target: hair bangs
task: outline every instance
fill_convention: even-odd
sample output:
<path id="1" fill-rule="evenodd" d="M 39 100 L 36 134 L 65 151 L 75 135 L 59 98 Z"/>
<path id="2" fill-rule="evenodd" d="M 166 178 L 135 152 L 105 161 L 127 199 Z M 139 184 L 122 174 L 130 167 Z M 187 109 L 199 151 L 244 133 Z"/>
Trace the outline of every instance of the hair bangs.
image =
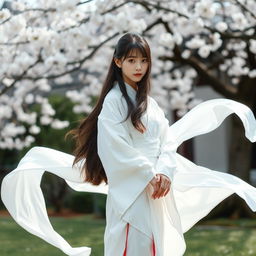
<path id="1" fill-rule="evenodd" d="M 130 56 L 136 56 L 136 58 L 139 54 L 139 53 L 143 56 L 141 57 L 148 58 L 149 60 L 150 56 L 147 56 L 147 52 L 144 46 L 141 44 L 137 42 L 136 43 L 132 43 L 128 45 L 125 52 L 124 59 L 128 58 Z"/>

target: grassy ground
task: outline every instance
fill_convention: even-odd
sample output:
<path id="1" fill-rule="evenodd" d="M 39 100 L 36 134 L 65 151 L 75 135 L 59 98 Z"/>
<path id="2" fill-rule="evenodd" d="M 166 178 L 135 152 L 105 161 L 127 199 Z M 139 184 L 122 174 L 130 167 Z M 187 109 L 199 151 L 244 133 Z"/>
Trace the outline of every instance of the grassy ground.
<path id="1" fill-rule="evenodd" d="M 256 256 L 256 220 L 246 220 L 232 221 L 223 219 L 223 220 L 208 222 L 209 225 L 197 225 L 195 226 L 185 234 L 185 237 L 187 245 L 187 251 L 185 256 L 212 256 L 216 255 L 220 256 L 224 255 L 231 256 Z M 212 226 L 214 224 L 217 226 Z M 224 225 L 226 226 L 219 226 Z"/>
<path id="2" fill-rule="evenodd" d="M 224 255 L 233 256 L 251 256 L 256 255 L 256 220 L 246 220 L 232 221 L 218 219 L 220 220 L 204 223 L 208 225 L 195 225 L 192 229 L 185 233 L 185 237 L 187 245 L 187 250 L 184 256 L 220 256 Z M 64 253 L 40 239 L 27 232 L 14 222 L 12 218 L 8 217 L 0 217 L 0 256 L 7 256 L 63 256 Z M 50 220 L 55 229 L 74 247 L 87 245 L 92 248 L 92 256 L 103 256 L 103 237 L 105 224 L 104 220 L 95 219 L 90 215 L 83 216 L 71 218 L 51 217 Z M 218 225 L 225 225 L 224 227 Z"/>

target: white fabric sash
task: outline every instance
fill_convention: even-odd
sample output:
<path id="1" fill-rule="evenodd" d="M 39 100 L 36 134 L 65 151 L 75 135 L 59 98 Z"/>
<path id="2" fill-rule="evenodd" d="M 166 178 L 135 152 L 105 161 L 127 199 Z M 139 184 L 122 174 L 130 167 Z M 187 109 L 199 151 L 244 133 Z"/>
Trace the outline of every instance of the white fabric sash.
<path id="1" fill-rule="evenodd" d="M 21 160 L 16 168 L 4 177 L 1 188 L 1 198 L 6 207 L 16 222 L 29 232 L 43 239 L 49 243 L 63 251 L 66 255 L 75 256 L 89 256 L 91 253 L 91 248 L 87 247 L 81 247 L 75 248 L 71 247 L 67 241 L 54 230 L 50 222 L 47 214 L 46 207 L 40 184 L 43 173 L 46 171 L 50 172 L 64 179 L 71 188 L 77 191 L 108 194 L 108 186 L 104 185 L 94 186 L 88 183 L 84 183 L 83 178 L 80 174 L 78 163 L 73 169 L 72 166 L 74 156 L 54 149 L 43 147 L 32 147 Z M 176 153 L 177 167 L 177 172 L 172 183 L 172 188 L 176 204 L 181 221 L 183 233 L 185 232 L 219 203 L 228 196 L 236 192 L 240 197 L 244 199 L 252 211 L 256 212 L 256 188 L 243 181 L 239 178 L 227 173 L 218 172 L 195 164 L 187 159 Z M 172 146 L 176 149 L 184 141 L 199 135 L 207 133 L 217 128 L 229 114 L 235 113 L 241 120 L 245 129 L 245 136 L 252 142 L 256 142 L 256 122 L 252 111 L 246 106 L 236 101 L 225 99 L 212 99 L 204 102 L 196 106 L 179 120 L 170 126 L 169 131 L 173 139 Z"/>

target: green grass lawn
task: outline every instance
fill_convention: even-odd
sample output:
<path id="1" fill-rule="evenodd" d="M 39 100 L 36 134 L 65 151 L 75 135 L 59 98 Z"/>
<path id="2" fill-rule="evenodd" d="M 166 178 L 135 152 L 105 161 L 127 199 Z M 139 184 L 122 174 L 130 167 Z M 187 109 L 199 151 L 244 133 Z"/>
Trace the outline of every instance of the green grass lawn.
<path id="1" fill-rule="evenodd" d="M 195 226 L 185 234 L 185 237 L 187 245 L 187 250 L 184 256 L 220 256 L 224 255 L 231 256 L 256 256 L 256 220 L 242 220 L 234 221 L 221 219 L 216 221 L 208 221 L 208 224 L 214 224 L 218 226 L 212 226 L 198 225 Z M 225 226 L 219 226 L 225 224 Z"/>
<path id="2" fill-rule="evenodd" d="M 256 256 L 256 220 L 245 220 L 233 221 L 222 219 L 212 221 L 207 221 L 208 226 L 196 225 L 185 234 L 187 246 L 187 250 L 184 256 L 220 256 L 224 255 L 233 256 Z M 0 256 L 7 256 L 63 256 L 64 253 L 40 239 L 23 230 L 11 217 L 0 217 Z M 87 245 L 92 248 L 92 256 L 103 256 L 103 237 L 105 225 L 105 220 L 94 219 L 91 214 L 86 216 L 70 218 L 51 217 L 50 220 L 54 228 L 74 247 Z M 210 226 L 211 224 L 222 225 L 226 225 L 225 229 L 214 226 Z"/>

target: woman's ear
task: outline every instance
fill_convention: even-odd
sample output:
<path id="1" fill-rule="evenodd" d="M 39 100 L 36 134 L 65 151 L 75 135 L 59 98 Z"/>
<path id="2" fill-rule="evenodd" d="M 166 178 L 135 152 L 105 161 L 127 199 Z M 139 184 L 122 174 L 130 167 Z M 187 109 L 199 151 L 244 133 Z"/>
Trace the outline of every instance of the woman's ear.
<path id="1" fill-rule="evenodd" d="M 114 58 L 115 63 L 120 69 L 121 67 L 121 60 L 117 58 Z"/>

